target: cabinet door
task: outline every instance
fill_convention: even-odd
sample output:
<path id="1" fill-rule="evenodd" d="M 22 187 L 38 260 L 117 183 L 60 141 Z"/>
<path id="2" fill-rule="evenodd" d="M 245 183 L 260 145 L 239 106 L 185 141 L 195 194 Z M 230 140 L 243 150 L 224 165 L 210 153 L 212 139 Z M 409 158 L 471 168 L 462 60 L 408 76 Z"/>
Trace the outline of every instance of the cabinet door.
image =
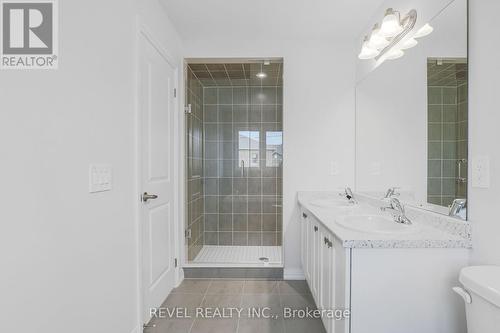
<path id="1" fill-rule="evenodd" d="M 320 223 L 316 219 L 312 218 L 311 220 L 312 234 L 312 247 L 313 257 L 312 274 L 311 278 L 313 291 L 312 292 L 317 305 L 319 302 L 320 289 L 321 281 L 321 271 L 322 261 L 320 227 Z"/>
<path id="2" fill-rule="evenodd" d="M 307 275 L 309 286 L 311 290 L 312 293 L 313 291 L 313 264 L 314 258 L 313 254 L 314 254 L 313 248 L 314 240 L 313 221 L 311 216 L 309 216 L 307 220 L 306 226 L 307 242 L 307 246 L 306 250 L 307 254 Z"/>
<path id="3" fill-rule="evenodd" d="M 301 214 L 300 221 L 301 243 L 301 263 L 302 267 L 306 280 L 309 280 L 308 265 L 308 241 L 307 232 L 308 216 L 307 214 L 304 210 Z"/>
<path id="4" fill-rule="evenodd" d="M 335 262 L 336 258 L 335 254 L 334 239 L 333 235 L 327 231 L 323 232 L 322 247 L 322 269 L 321 273 L 322 277 L 321 298 L 321 308 L 327 310 L 335 310 L 336 306 L 335 297 L 335 289 L 336 285 L 335 272 Z M 328 333 L 334 332 L 334 320 L 324 315 L 323 322 Z"/>

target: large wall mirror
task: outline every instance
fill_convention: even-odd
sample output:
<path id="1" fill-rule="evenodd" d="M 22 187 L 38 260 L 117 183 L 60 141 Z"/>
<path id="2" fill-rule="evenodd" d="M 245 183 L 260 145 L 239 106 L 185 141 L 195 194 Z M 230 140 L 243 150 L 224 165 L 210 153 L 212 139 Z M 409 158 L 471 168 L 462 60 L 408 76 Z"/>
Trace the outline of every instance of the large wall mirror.
<path id="1" fill-rule="evenodd" d="M 462 205 L 466 207 L 450 215 L 466 220 L 466 209 L 468 174 L 468 72 L 467 49 L 467 0 L 441 1 L 421 1 L 406 2 L 407 7 L 402 12 L 414 9 L 419 13 L 415 29 L 428 22 L 433 28 L 433 32 L 424 38 L 419 38 L 417 46 L 404 51 L 404 56 L 393 60 L 377 61 L 376 59 L 359 61 L 356 92 L 356 190 L 382 197 L 388 188 L 397 187 L 400 199 L 407 204 L 449 215 L 451 206 Z"/>

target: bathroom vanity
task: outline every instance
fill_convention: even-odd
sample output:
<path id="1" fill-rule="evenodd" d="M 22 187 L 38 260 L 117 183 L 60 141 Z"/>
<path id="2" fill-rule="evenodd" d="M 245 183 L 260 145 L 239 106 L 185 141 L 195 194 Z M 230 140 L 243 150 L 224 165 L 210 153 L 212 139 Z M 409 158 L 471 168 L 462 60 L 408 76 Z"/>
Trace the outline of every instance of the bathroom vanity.
<path id="1" fill-rule="evenodd" d="M 342 320 L 322 318 L 327 332 L 344 333 L 458 333 L 465 332 L 465 321 L 462 301 L 450 289 L 458 283 L 457 279 L 460 268 L 466 265 L 471 244 L 470 223 L 414 208 L 406 207 L 406 214 L 413 224 L 405 225 L 395 223 L 391 210 L 381 211 L 381 207 L 387 206 L 387 201 L 356 194 L 356 203 L 350 202 L 338 192 L 299 192 L 298 199 L 300 210 L 299 220 L 301 233 L 301 261 L 306 279 L 319 309 L 350 309 L 350 317 Z"/>

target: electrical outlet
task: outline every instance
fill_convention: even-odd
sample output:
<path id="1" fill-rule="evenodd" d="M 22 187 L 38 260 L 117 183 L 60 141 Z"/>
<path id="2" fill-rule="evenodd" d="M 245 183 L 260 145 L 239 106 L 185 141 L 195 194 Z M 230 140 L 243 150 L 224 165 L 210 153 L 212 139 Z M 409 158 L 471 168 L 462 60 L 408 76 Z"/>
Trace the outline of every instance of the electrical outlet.
<path id="1" fill-rule="evenodd" d="M 92 193 L 107 191 L 111 190 L 112 186 L 112 169 L 111 165 L 105 164 L 93 164 L 89 166 L 89 192 Z"/>
<path id="2" fill-rule="evenodd" d="M 471 176 L 472 180 L 471 182 L 472 187 L 479 188 L 490 188 L 490 161 L 488 156 L 478 156 L 472 159 L 471 168 Z"/>

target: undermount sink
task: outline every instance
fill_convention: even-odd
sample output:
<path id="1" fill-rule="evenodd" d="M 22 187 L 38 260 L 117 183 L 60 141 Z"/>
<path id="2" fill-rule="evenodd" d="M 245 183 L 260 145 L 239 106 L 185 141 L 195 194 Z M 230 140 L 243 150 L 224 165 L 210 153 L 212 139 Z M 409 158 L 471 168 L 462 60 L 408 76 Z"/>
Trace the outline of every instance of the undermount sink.
<path id="1" fill-rule="evenodd" d="M 401 224 L 396 222 L 391 218 L 379 215 L 355 215 L 351 216 L 346 216 L 340 217 L 337 221 L 337 223 L 347 228 L 358 231 L 374 233 L 389 234 L 403 234 L 416 232 L 417 228 L 413 225 L 409 225 Z"/>
<path id="2" fill-rule="evenodd" d="M 331 199 L 326 199 L 322 198 L 324 199 L 316 199 L 311 201 L 310 204 L 314 206 L 326 208 L 336 208 L 347 207 L 351 207 L 354 205 L 346 200 L 343 201 Z"/>

